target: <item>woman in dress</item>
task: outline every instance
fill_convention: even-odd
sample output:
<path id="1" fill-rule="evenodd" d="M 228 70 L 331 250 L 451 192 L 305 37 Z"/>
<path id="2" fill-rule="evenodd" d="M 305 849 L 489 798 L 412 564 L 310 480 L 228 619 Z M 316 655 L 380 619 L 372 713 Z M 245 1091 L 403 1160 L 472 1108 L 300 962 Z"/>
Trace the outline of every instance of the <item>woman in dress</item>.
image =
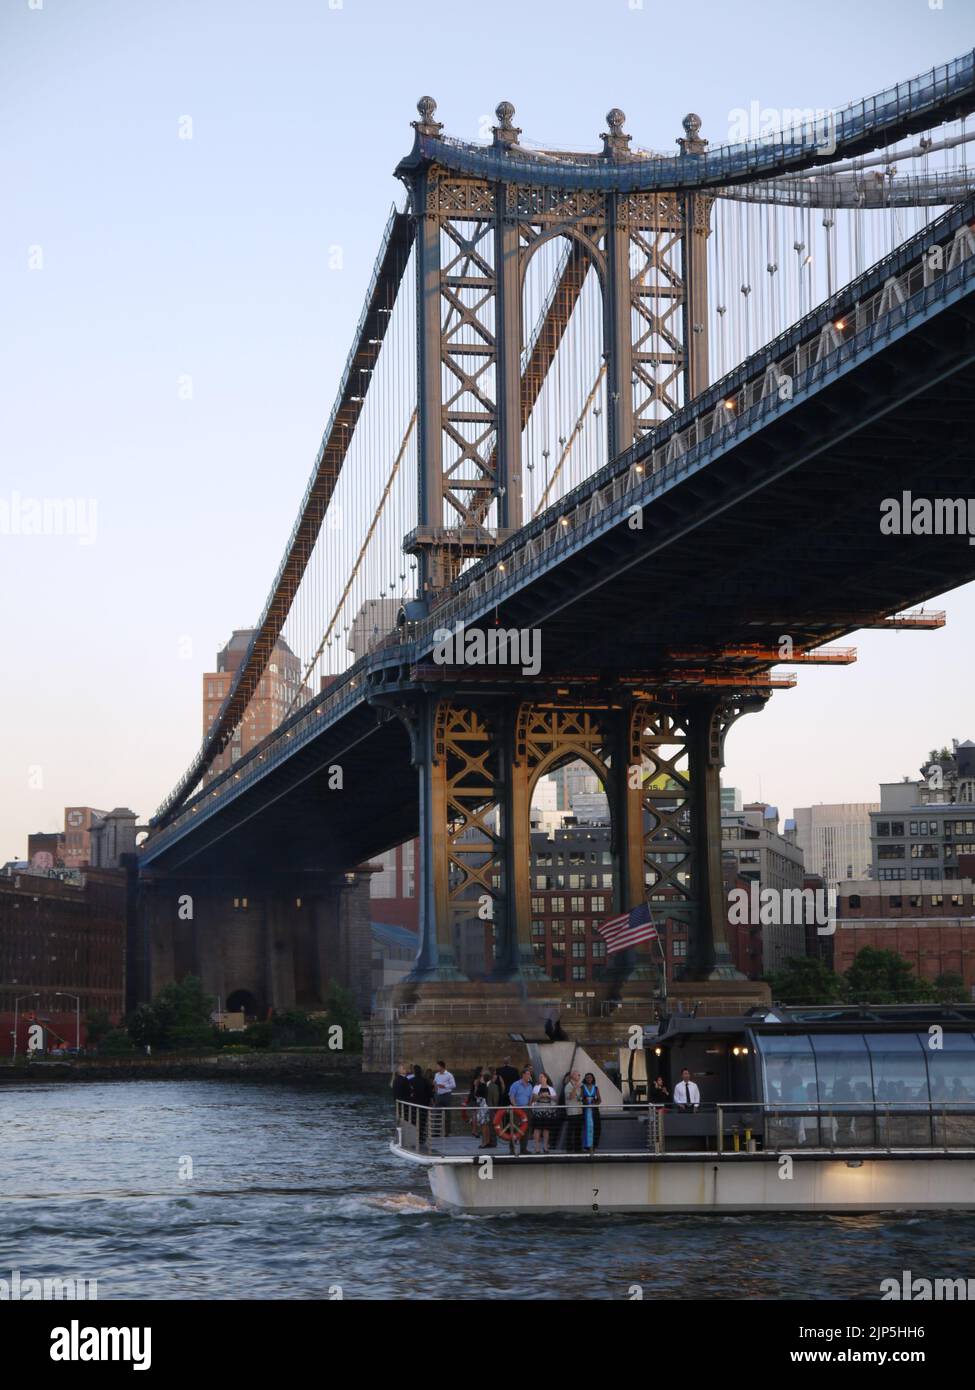
<path id="1" fill-rule="evenodd" d="M 551 1127 L 558 1122 L 558 1112 L 556 1108 L 557 1094 L 547 1073 L 541 1071 L 538 1083 L 534 1086 L 532 1094 L 532 1136 L 535 1146 L 535 1153 L 549 1152 Z"/>
<path id="2" fill-rule="evenodd" d="M 592 1155 L 599 1142 L 601 1126 L 600 1111 L 601 1098 L 593 1073 L 589 1072 L 583 1077 L 580 1098 L 583 1109 L 582 1145 L 584 1150 Z"/>

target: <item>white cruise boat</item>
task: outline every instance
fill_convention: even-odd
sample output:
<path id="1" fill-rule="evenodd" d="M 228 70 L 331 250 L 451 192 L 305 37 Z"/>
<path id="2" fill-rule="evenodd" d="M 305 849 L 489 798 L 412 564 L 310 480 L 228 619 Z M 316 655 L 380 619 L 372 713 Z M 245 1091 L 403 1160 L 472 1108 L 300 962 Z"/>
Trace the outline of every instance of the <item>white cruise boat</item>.
<path id="1" fill-rule="evenodd" d="M 579 1116 L 560 1105 L 550 1124 L 551 1152 L 533 1154 L 527 1134 L 531 1114 L 512 1105 L 490 1112 L 497 1145 L 481 1149 L 464 1106 L 445 1112 L 398 1101 L 393 1153 L 405 1162 L 425 1168 L 438 1206 L 461 1210 L 709 1212 L 791 1211 L 858 1212 L 894 1210 L 975 1209 L 975 1006 L 760 1008 L 738 1017 L 672 1016 L 645 1030 L 634 1048 L 620 1048 L 618 1068 L 601 1068 L 573 1041 L 527 1043 L 533 1073 L 547 1072 L 563 1097 L 563 1080 L 570 1072 L 593 1073 L 599 1091 L 593 1151 L 581 1151 Z M 659 1103 L 651 1084 L 660 1076 L 671 1098 L 686 1067 L 701 1099 L 691 1108 Z"/>

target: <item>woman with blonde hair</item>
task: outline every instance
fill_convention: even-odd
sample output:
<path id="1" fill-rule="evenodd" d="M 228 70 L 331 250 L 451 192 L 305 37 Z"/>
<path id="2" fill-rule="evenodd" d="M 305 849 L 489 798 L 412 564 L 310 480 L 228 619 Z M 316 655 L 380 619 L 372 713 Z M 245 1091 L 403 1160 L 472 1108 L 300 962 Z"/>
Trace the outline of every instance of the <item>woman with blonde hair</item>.
<path id="1" fill-rule="evenodd" d="M 538 1083 L 533 1087 L 532 1098 L 532 1136 L 535 1146 L 535 1153 L 549 1152 L 551 1128 L 558 1123 L 559 1113 L 556 1107 L 557 1094 L 547 1073 L 541 1071 Z"/>

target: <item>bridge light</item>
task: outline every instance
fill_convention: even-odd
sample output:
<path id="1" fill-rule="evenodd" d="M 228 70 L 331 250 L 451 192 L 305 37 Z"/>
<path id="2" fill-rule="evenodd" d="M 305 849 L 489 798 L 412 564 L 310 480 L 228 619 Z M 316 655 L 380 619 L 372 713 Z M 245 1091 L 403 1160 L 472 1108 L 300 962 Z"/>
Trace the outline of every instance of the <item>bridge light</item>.
<path id="1" fill-rule="evenodd" d="M 845 319 L 839 319 L 835 321 L 834 326 L 837 330 L 841 331 L 845 329 L 847 325 Z"/>
<path id="2" fill-rule="evenodd" d="M 560 519 L 560 523 L 563 527 L 567 527 L 569 523 L 568 522 L 567 518 L 564 517 Z"/>
<path id="3" fill-rule="evenodd" d="M 726 399 L 723 404 L 725 409 L 732 411 L 735 409 L 735 403 L 733 399 Z"/>

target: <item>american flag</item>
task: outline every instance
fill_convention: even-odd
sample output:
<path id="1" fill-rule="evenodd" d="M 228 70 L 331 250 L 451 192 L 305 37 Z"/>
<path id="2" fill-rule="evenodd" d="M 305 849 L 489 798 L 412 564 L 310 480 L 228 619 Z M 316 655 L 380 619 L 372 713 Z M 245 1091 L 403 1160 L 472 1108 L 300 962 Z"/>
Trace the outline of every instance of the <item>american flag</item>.
<path id="1" fill-rule="evenodd" d="M 649 905 L 642 903 L 628 912 L 609 919 L 595 928 L 607 943 L 607 954 L 612 954 L 626 949 L 643 941 L 658 940 L 658 933 L 652 922 Z"/>

